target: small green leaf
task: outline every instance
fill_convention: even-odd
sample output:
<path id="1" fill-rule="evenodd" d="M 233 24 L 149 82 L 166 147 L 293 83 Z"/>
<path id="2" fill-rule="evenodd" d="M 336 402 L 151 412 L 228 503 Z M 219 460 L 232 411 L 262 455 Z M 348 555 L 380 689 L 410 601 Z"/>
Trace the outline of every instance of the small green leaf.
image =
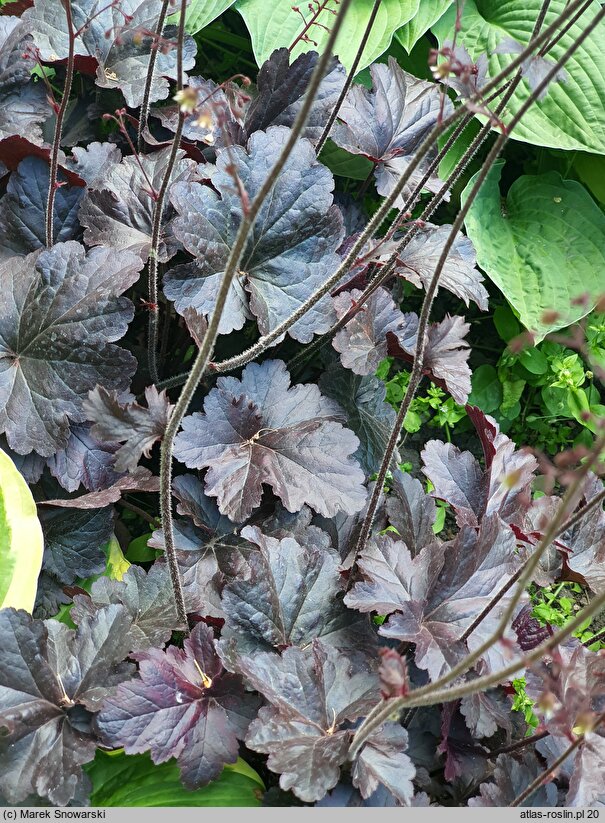
<path id="1" fill-rule="evenodd" d="M 496 370 L 492 365 L 486 364 L 478 367 L 474 372 L 472 376 L 472 390 L 468 400 L 468 404 L 478 406 L 484 413 L 490 413 L 498 409 L 502 402 L 503 398 L 502 386 Z"/>
<path id="2" fill-rule="evenodd" d="M 538 343 L 548 333 L 576 322 L 590 312 L 605 289 L 605 216 L 581 184 L 570 180 L 563 180 L 557 172 L 536 176 L 521 176 L 512 184 L 503 207 L 498 186 L 504 162 L 495 164 L 470 209 L 465 222 L 467 232 L 477 251 L 477 262 L 517 311 L 522 322 Z M 462 195 L 462 203 L 466 200 L 476 179 L 472 178 Z M 587 294 L 587 299 L 574 303 L 574 299 Z"/>
<path id="3" fill-rule="evenodd" d="M 494 312 L 493 321 L 499 336 L 503 341 L 507 343 L 512 339 L 521 333 L 521 327 L 515 315 L 508 304 L 504 304 L 497 307 Z"/>
<path id="4" fill-rule="evenodd" d="M 37 515 L 36 505 L 27 484 L 8 455 L 0 449 L 0 608 L 12 607 L 18 609 L 23 609 L 31 613 L 35 600 L 44 547 L 42 530 Z"/>
<path id="5" fill-rule="evenodd" d="M 522 351 L 519 356 L 519 359 L 522 365 L 531 373 L 537 375 L 545 374 L 548 370 L 548 359 L 538 348 L 530 348 Z"/>
<path id="6" fill-rule="evenodd" d="M 126 559 L 122 551 L 119 543 L 114 534 L 109 542 L 106 550 L 107 556 L 106 576 L 116 580 L 121 581 L 124 575 L 130 566 L 130 562 Z"/>
<path id="7" fill-rule="evenodd" d="M 126 558 L 131 563 L 138 563 L 154 561 L 160 552 L 148 546 L 148 541 L 152 538 L 152 533 L 147 533 L 138 537 L 131 541 L 126 551 Z"/>
<path id="8" fill-rule="evenodd" d="M 93 784 L 90 806 L 155 807 L 213 807 L 249 807 L 260 806 L 265 787 L 259 775 L 246 763 L 240 759 L 233 765 L 226 765 L 219 778 L 207 786 L 194 791 L 186 790 L 180 782 L 178 767 L 174 759 L 158 765 L 153 764 L 148 754 L 134 755 L 125 755 L 123 750 L 105 752 L 98 750 L 94 761 L 86 765 L 85 769 Z"/>

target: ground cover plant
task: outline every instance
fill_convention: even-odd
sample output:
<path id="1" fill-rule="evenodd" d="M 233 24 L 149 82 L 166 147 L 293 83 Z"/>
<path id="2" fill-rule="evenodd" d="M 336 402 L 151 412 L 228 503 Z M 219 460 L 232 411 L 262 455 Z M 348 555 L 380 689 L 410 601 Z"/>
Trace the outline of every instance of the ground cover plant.
<path id="1" fill-rule="evenodd" d="M 285 0 L 18 0 L 0 5 L 0 794 L 4 805 L 598 806 L 605 804 L 602 773 L 605 756 L 605 491 L 603 487 L 605 336 L 605 8 L 596 0 L 314 0 L 298 7 Z"/>

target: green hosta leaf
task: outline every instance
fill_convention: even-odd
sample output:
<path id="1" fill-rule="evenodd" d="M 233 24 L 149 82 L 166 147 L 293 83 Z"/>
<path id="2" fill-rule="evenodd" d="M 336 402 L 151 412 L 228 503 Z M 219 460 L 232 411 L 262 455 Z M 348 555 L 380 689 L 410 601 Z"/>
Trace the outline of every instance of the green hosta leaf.
<path id="1" fill-rule="evenodd" d="M 41 526 L 37 516 L 36 505 L 27 484 L 7 454 L 0 450 L 0 608 L 9 608 L 24 609 L 31 613 L 34 605 L 43 552 L 43 538 Z"/>
<path id="2" fill-rule="evenodd" d="M 503 165 L 500 161 L 494 166 L 470 210 L 465 222 L 467 232 L 477 252 L 477 262 L 518 312 L 520 320 L 539 342 L 549 332 L 569 325 L 589 313 L 605 290 L 605 216 L 580 183 L 563 179 L 555 172 L 537 176 L 523 176 L 514 181 L 503 206 L 500 197 L 499 182 Z M 462 195 L 462 203 L 466 199 L 474 183 L 473 177 Z M 586 295 L 590 298 L 579 305 L 573 305 L 574 299 Z M 544 317 L 544 312 L 558 312 L 557 319 Z"/>
<path id="3" fill-rule="evenodd" d="M 85 768 L 93 784 L 91 806 L 126 807 L 171 807 L 198 806 L 215 807 L 234 806 L 247 807 L 260 806 L 264 785 L 258 774 L 244 761 L 240 759 L 233 765 L 226 765 L 218 779 L 203 788 L 193 791 L 185 789 L 179 780 L 179 769 L 174 760 L 157 765 L 153 764 L 148 754 L 126 756 L 122 750 L 107 752 L 98 750 L 94 761 Z"/>
<path id="4" fill-rule="evenodd" d="M 236 0 L 189 0 L 187 9 L 185 26 L 187 33 L 194 35 L 212 22 L 231 6 Z M 178 15 L 174 15 L 169 20 L 170 23 L 175 23 L 178 19 Z"/>
<path id="5" fill-rule="evenodd" d="M 303 32 L 304 26 L 301 16 L 292 9 L 292 0 L 237 0 L 235 7 L 241 14 L 250 33 L 255 57 L 259 67 L 277 47 L 290 47 Z M 358 67 L 359 72 L 389 48 L 394 32 L 411 19 L 416 13 L 420 4 L 419 0 L 382 0 L 367 43 Z M 373 7 L 373 0 L 353 0 L 344 21 L 335 46 L 335 53 L 348 71 L 351 67 L 362 38 Z M 312 50 L 321 51 L 328 39 L 328 30 L 313 24 L 307 32 L 311 42 L 298 41 L 291 52 L 292 59 L 304 52 Z M 338 8 L 334 0 L 322 3 L 324 9 L 315 21 L 327 28 L 332 28 L 334 18 L 332 12 Z M 300 9 L 308 22 L 312 19 L 307 3 L 300 3 Z"/>
<path id="6" fill-rule="evenodd" d="M 605 153 L 605 52 L 602 25 L 590 34 L 565 65 L 567 81 L 552 83 L 544 99 L 534 104 L 514 130 L 513 137 L 526 142 L 561 149 L 578 149 L 598 153 Z M 514 59 L 515 55 L 495 53 L 496 46 L 509 37 L 527 46 L 543 0 L 465 0 L 462 26 L 456 41 L 467 48 L 474 60 L 482 53 L 489 54 L 489 75 L 493 77 Z M 596 0 L 549 52 L 547 59 L 554 62 L 560 58 L 601 8 Z M 456 10 L 453 5 L 432 29 L 441 44 L 453 37 Z M 507 107 L 508 120 L 530 96 L 528 82 L 522 81 Z M 565 7 L 567 0 L 551 0 L 544 25 L 552 23 Z"/>
<path id="7" fill-rule="evenodd" d="M 605 157 L 581 152 L 575 156 L 574 160 L 573 169 L 580 179 L 588 188 L 597 200 L 605 205 Z"/>
<path id="8" fill-rule="evenodd" d="M 453 0 L 421 0 L 418 11 L 414 17 L 397 31 L 395 33 L 395 38 L 409 54 L 417 42 L 428 30 L 444 13 L 452 4 Z"/>

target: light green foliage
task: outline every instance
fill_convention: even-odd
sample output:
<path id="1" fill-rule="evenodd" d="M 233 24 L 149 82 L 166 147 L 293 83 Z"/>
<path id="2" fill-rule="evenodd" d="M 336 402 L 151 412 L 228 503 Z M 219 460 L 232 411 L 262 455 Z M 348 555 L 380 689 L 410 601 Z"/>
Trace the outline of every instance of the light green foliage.
<path id="1" fill-rule="evenodd" d="M 503 390 L 496 370 L 491 364 L 485 364 L 480 366 L 473 372 L 472 379 L 472 390 L 468 400 L 469 404 L 477 406 L 482 409 L 485 413 L 491 413 L 498 409 L 501 405 L 503 400 Z"/>
<path id="2" fill-rule="evenodd" d="M 35 503 L 28 486 L 8 455 L 0 449 L 0 608 L 10 607 L 32 611 L 35 600 L 43 553 L 43 537 Z"/>
<path id="3" fill-rule="evenodd" d="M 527 735 L 531 735 L 536 727 L 539 725 L 539 721 L 534 712 L 534 703 L 529 697 L 526 692 L 526 681 L 525 676 L 512 680 L 512 685 L 515 692 L 512 702 L 512 709 L 522 713 L 528 726 Z"/>
<path id="4" fill-rule="evenodd" d="M 374 168 L 374 164 L 366 158 L 360 155 L 354 155 L 337 146 L 329 139 L 321 153 L 319 160 L 332 171 L 335 175 L 355 180 L 365 180 Z"/>
<path id="5" fill-rule="evenodd" d="M 577 583 L 561 582 L 554 589 L 550 586 L 542 587 L 536 587 L 530 591 L 533 605 L 532 615 L 543 625 L 549 624 L 556 627 L 563 627 L 574 617 L 581 607 L 576 598 L 583 593 L 583 588 Z M 598 636 L 600 632 L 595 633 L 590 627 L 593 618 L 589 618 L 572 634 L 585 644 L 595 637 L 595 642 L 589 645 L 590 650 L 597 651 L 605 647 L 605 643 Z"/>
<path id="6" fill-rule="evenodd" d="M 440 388 L 431 383 L 425 395 L 417 394 L 412 401 L 410 408 L 405 417 L 403 427 L 410 434 L 416 433 L 423 425 L 427 425 L 444 429 L 446 437 L 450 441 L 452 427 L 466 416 L 465 408 L 460 406 Z M 397 410 L 402 401 L 409 383 L 410 373 L 404 370 L 398 371 L 389 379 L 393 358 L 385 358 L 379 366 L 375 375 L 385 382 L 386 390 L 386 400 Z"/>
<path id="7" fill-rule="evenodd" d="M 217 18 L 235 2 L 235 0 L 189 0 L 187 8 L 185 26 L 187 32 L 192 35 L 197 33 L 208 25 Z M 169 20 L 170 23 L 175 23 L 178 19 L 178 15 L 173 15 Z"/>
<path id="8" fill-rule="evenodd" d="M 504 162 L 494 165 L 470 210 L 464 223 L 476 250 L 478 264 L 498 287 L 517 312 L 522 323 L 540 341 L 547 333 L 567 326 L 588 314 L 605 291 L 605 216 L 580 183 L 562 179 L 555 171 L 544 175 L 519 177 L 510 188 L 505 204 L 501 202 L 499 184 Z M 461 197 L 464 203 L 475 181 L 473 177 Z M 588 296 L 586 301 L 574 303 L 574 299 L 584 295 Z"/>
<path id="9" fill-rule="evenodd" d="M 565 66 L 567 81 L 551 83 L 544 99 L 535 103 L 515 128 L 513 134 L 515 139 L 552 148 L 584 150 L 597 153 L 605 153 L 605 54 L 603 28 L 598 26 L 574 53 Z M 461 28 L 456 41 L 466 46 L 473 60 L 483 53 L 489 54 L 489 75 L 494 78 L 516 55 L 495 54 L 496 46 L 508 38 L 527 46 L 543 0 L 465 0 Z M 554 64 L 578 37 L 600 8 L 600 4 L 595 0 L 589 8 L 549 52 L 548 58 Z M 456 10 L 453 5 L 432 29 L 441 44 L 453 37 Z M 529 85 L 523 80 L 507 107 L 506 123 L 518 111 L 531 92 Z M 544 25 L 552 23 L 565 7 L 567 0 L 551 0 Z"/>
<path id="10" fill-rule="evenodd" d="M 97 750 L 95 760 L 84 767 L 93 784 L 90 806 L 127 807 L 181 807 L 186 806 L 247 807 L 260 806 L 265 787 L 259 775 L 244 761 L 240 759 L 233 765 L 226 765 L 221 775 L 207 786 L 194 791 L 184 788 L 179 777 L 179 769 L 174 760 L 157 765 L 153 764 L 148 754 L 125 755 L 123 750 L 108 752 Z"/>
<path id="11" fill-rule="evenodd" d="M 278 48 L 291 46 L 305 27 L 301 15 L 292 10 L 292 0 L 237 0 L 235 7 L 243 17 L 251 37 L 255 58 L 259 66 Z M 419 0 L 382 0 L 366 46 L 359 64 L 359 71 L 367 66 L 387 50 L 395 32 L 415 15 L 420 5 Z M 373 7 L 373 0 L 353 0 L 347 14 L 335 45 L 335 53 L 347 70 L 351 67 L 362 38 Z M 328 30 L 333 24 L 334 17 L 333 12 L 337 7 L 333 0 L 317 0 L 324 8 L 315 21 L 322 26 L 312 25 L 308 32 L 309 42 L 299 41 L 291 51 L 292 58 L 311 50 L 321 51 L 329 37 Z M 308 23 L 312 16 L 307 3 L 301 3 L 300 8 Z"/>
<path id="12" fill-rule="evenodd" d="M 412 19 L 398 30 L 395 34 L 395 38 L 409 54 L 417 42 L 444 13 L 452 4 L 453 0 L 421 0 L 420 5 L 417 12 Z"/>

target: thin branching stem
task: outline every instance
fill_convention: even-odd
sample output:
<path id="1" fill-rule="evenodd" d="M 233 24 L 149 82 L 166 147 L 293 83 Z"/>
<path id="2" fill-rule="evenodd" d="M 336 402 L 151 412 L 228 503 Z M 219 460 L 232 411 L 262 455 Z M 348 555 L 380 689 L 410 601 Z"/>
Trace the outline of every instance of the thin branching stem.
<path id="1" fill-rule="evenodd" d="M 495 687 L 542 658 L 579 628 L 583 623 L 601 610 L 605 604 L 605 591 L 590 603 L 567 624 L 533 650 L 517 658 L 507 666 L 495 672 L 464 682 L 460 685 L 447 688 L 440 688 L 444 685 L 445 677 L 410 692 L 406 697 L 394 698 L 382 702 L 370 713 L 356 732 L 349 750 L 349 759 L 353 759 L 370 735 L 391 717 L 396 716 L 405 708 L 428 706 L 455 700 Z"/>
<path id="2" fill-rule="evenodd" d="M 139 151 L 143 151 L 143 133 L 147 124 L 149 112 L 151 91 L 153 82 L 158 50 L 163 33 L 170 0 L 163 0 L 158 19 L 155 31 L 155 36 L 151 45 L 150 56 L 144 91 L 143 98 L 139 113 L 139 120 L 137 136 L 137 146 Z M 179 73 L 177 70 L 177 78 Z"/>
<path id="3" fill-rule="evenodd" d="M 557 73 L 600 21 L 600 15 L 605 15 L 603 8 L 568 49 L 562 57 L 545 76 L 511 120 L 506 131 L 499 135 L 487 156 L 468 196 L 456 216 L 432 277 L 426 291 L 419 317 L 414 360 L 409 382 L 399 410 L 376 478 L 376 482 L 361 526 L 355 552 L 358 556 L 364 548 L 371 531 L 385 479 L 398 441 L 402 425 L 422 378 L 429 320 L 440 277 L 452 247 L 468 213 L 492 167 L 509 138 L 511 132 L 540 95 L 556 77 Z M 531 561 L 527 568 L 533 570 L 540 558 L 536 558 L 534 566 Z"/>
<path id="4" fill-rule="evenodd" d="M 537 790 L 548 781 L 571 754 L 584 742 L 586 733 L 581 733 L 548 768 L 535 778 L 525 790 L 518 795 L 509 807 L 518 807 Z M 605 711 L 598 716 L 592 725 L 590 731 L 595 731 L 605 720 Z"/>
<path id="5" fill-rule="evenodd" d="M 161 240 L 162 222 L 166 198 L 180 145 L 185 119 L 184 113 L 180 107 L 177 125 L 165 171 L 155 203 L 152 227 L 152 234 L 148 264 L 148 298 L 149 308 L 148 331 L 148 366 L 151 380 L 154 384 L 159 382 L 157 359 L 159 332 L 158 274 L 159 260 L 159 249 Z M 183 89 L 183 49 L 185 33 L 185 23 L 187 0 L 181 0 L 177 46 L 177 72 L 176 87 L 177 93 Z"/>
<path id="6" fill-rule="evenodd" d="M 71 0 L 64 0 L 64 7 L 67 21 L 68 41 L 68 54 L 64 87 L 60 106 L 57 112 L 50 161 L 49 186 L 46 208 L 46 247 L 52 247 L 54 240 L 54 207 L 56 192 L 58 186 L 57 175 L 60 146 L 63 124 L 73 83 L 75 43 L 76 34 L 74 31 L 71 4 Z"/>
<path id="7" fill-rule="evenodd" d="M 351 86 L 364 50 L 369 37 L 380 6 L 381 0 L 375 0 L 371 13 L 358 49 L 342 90 L 316 147 L 316 153 L 319 155 L 329 136 L 334 123 L 342 105 Z"/>
<path id="8" fill-rule="evenodd" d="M 190 373 L 169 420 L 161 445 L 160 476 L 160 505 L 165 548 L 169 564 L 174 569 L 176 581 L 175 596 L 180 618 L 186 617 L 175 546 L 172 516 L 172 465 L 174 440 L 194 394 L 207 367 L 218 333 L 219 324 L 233 280 L 246 245 L 250 231 L 266 198 L 271 191 L 306 123 L 314 100 L 332 54 L 332 50 L 343 20 L 352 0 L 342 0 L 325 48 L 316 65 L 308 86 L 306 95 L 282 152 L 253 200 L 242 212 L 242 219 L 230 253 L 216 299 L 216 303 Z"/>
<path id="9" fill-rule="evenodd" d="M 421 143 L 407 168 L 388 197 L 383 202 L 334 274 L 286 319 L 273 330 L 259 339 L 254 345 L 239 355 L 211 366 L 213 370 L 222 372 L 240 368 L 257 357 L 281 337 L 323 297 L 334 287 L 356 262 L 359 253 L 367 242 L 372 239 L 382 224 L 413 173 L 439 136 L 467 112 L 467 105 L 461 106 L 435 126 Z M 561 23 L 581 5 L 581 0 L 577 0 L 568 5 L 554 23 L 535 37 L 519 55 L 481 90 L 468 101 L 469 105 L 480 102 L 486 95 L 499 88 L 503 82 L 512 72 L 519 68 L 528 57 L 557 30 L 557 26 Z"/>
<path id="10" fill-rule="evenodd" d="M 429 316 L 440 275 L 452 245 L 468 211 L 513 128 L 517 124 L 571 56 L 576 51 L 605 15 L 605 8 L 602 8 L 560 59 L 545 76 L 512 119 L 506 133 L 501 134 L 490 151 L 468 197 L 455 220 L 426 293 L 420 315 L 415 357 L 411 377 L 395 425 L 399 425 L 397 432 L 393 429 L 380 469 L 356 547 L 357 555 L 362 550 L 369 535 L 393 450 L 396 445 L 401 424 L 422 376 L 422 369 Z M 580 487 L 587 473 L 602 451 L 605 440 L 602 436 L 596 443 L 592 457 L 578 471 L 568 489 L 555 516 L 519 579 L 516 595 L 512 597 L 500 620 L 494 633 L 439 680 L 425 688 L 434 697 L 440 686 L 445 685 L 464 673 L 496 642 L 501 638 L 520 597 L 530 580 L 544 552 L 551 543 L 564 518 L 568 504 Z M 353 747 L 356 751 L 366 739 L 369 733 L 379 725 L 377 718 L 382 715 L 382 723 L 388 716 L 380 705 L 371 712 L 355 735 Z M 416 704 L 408 702 L 407 698 L 398 698 L 395 702 L 399 701 L 399 709 Z M 596 598 L 585 611 L 589 610 L 602 598 Z M 459 695 L 451 695 L 447 699 L 453 699 Z"/>

